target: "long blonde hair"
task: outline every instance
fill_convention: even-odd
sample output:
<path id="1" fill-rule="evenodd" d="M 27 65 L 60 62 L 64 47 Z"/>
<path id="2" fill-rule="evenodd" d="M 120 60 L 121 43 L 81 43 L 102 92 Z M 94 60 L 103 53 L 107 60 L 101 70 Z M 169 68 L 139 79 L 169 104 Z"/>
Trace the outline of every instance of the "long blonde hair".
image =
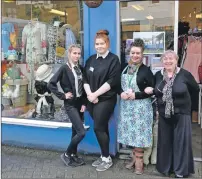
<path id="1" fill-rule="evenodd" d="M 69 46 L 66 53 L 67 53 L 66 57 L 67 55 L 67 63 L 70 67 L 71 68 L 72 68 L 70 60 L 71 60 L 70 57 L 71 51 L 72 53 L 73 48 L 79 48 L 81 51 L 81 48 L 80 44 L 73 44 Z"/>

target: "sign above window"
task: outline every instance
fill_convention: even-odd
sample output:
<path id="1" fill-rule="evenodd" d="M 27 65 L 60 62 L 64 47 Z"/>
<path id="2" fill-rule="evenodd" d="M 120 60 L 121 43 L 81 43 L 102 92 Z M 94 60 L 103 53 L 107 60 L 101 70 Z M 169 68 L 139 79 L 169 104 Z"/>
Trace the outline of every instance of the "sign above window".
<path id="1" fill-rule="evenodd" d="M 83 2 L 90 8 L 96 8 L 100 6 L 102 4 L 103 0 L 97 0 L 95 1 L 87 0 Z"/>

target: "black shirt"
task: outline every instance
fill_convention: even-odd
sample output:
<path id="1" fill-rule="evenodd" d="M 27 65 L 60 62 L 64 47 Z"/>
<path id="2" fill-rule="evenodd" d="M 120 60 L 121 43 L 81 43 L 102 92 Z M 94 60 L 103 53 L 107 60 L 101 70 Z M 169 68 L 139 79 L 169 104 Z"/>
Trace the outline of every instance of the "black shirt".
<path id="1" fill-rule="evenodd" d="M 140 91 L 141 92 L 135 92 L 135 99 L 144 99 L 152 96 L 153 95 L 149 95 L 144 92 L 144 89 L 147 87 L 154 87 L 154 76 L 150 69 L 150 68 L 143 64 L 142 63 L 138 70 L 137 75 L 137 85 Z M 123 92 L 123 89 L 121 89 L 120 94 Z M 127 73 L 127 69 L 124 73 L 124 74 Z"/>
<path id="2" fill-rule="evenodd" d="M 76 97 L 75 78 L 72 71 L 68 65 L 67 64 L 63 64 L 59 69 L 54 75 L 51 79 L 48 84 L 48 87 L 52 93 L 54 93 L 59 99 L 64 100 L 64 103 L 73 104 L 76 98 Z M 69 99 L 66 99 L 65 94 L 65 93 L 70 92 L 73 94 L 73 98 Z M 84 91 L 83 90 L 82 100 L 82 101 L 84 105 L 87 101 L 86 95 Z M 58 90 L 57 83 L 59 82 L 61 87 L 63 91 L 64 92 L 61 92 Z M 80 66 L 81 71 L 83 71 L 83 68 Z"/>
<path id="3" fill-rule="evenodd" d="M 97 54 L 93 55 L 87 60 L 84 71 L 84 84 L 89 84 L 90 86 L 91 91 L 94 92 L 96 91 L 106 82 L 110 85 L 111 89 L 107 92 L 103 94 L 98 97 L 99 101 L 103 101 L 108 99 L 116 95 L 120 88 L 120 81 L 121 67 L 118 56 L 110 52 L 109 52 L 107 56 L 103 59 L 102 57 L 98 57 L 96 60 Z"/>
<path id="4" fill-rule="evenodd" d="M 199 87 L 197 83 L 191 73 L 183 69 L 180 69 L 180 70 L 176 76 L 176 77 L 173 84 L 172 93 L 174 109 L 175 114 L 191 114 L 191 104 L 193 103 L 197 103 L 198 94 L 199 90 Z M 163 80 L 163 76 L 161 72 L 162 71 L 160 71 L 156 73 L 155 76 L 156 83 L 154 91 L 157 98 L 158 107 L 159 113 L 160 115 L 165 116 L 165 104 L 162 100 L 163 93 L 162 92 L 165 83 Z"/>
<path id="5" fill-rule="evenodd" d="M 35 88 L 38 94 L 42 95 L 46 93 L 47 92 L 49 94 L 51 94 L 51 92 L 48 88 L 47 86 L 47 82 L 43 81 L 36 81 L 35 84 Z M 54 101 L 54 100 L 52 96 L 45 96 L 46 100 L 48 103 L 52 103 L 53 105 Z M 38 95 L 36 95 L 35 99 L 38 103 L 38 101 L 40 98 L 40 96 Z"/>

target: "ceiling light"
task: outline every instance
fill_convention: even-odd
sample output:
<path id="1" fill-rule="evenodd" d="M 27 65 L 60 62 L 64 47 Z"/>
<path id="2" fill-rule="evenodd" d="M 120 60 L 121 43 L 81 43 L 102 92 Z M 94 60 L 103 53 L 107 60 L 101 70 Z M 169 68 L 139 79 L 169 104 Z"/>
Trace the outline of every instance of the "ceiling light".
<path id="1" fill-rule="evenodd" d="M 127 18 L 125 19 L 121 19 L 122 22 L 130 21 L 134 21 L 136 19 L 134 18 Z"/>
<path id="2" fill-rule="evenodd" d="M 194 15 L 196 12 L 196 8 L 194 8 Z"/>
<path id="3" fill-rule="evenodd" d="M 202 10 L 201 12 L 196 14 L 196 18 L 198 19 L 202 19 Z"/>
<path id="4" fill-rule="evenodd" d="M 150 20 L 154 19 L 153 16 L 150 15 L 148 16 L 145 17 Z"/>
<path id="5" fill-rule="evenodd" d="M 15 0 L 6 0 L 3 2 L 10 3 L 15 2 Z"/>
<path id="6" fill-rule="evenodd" d="M 50 9 L 52 10 L 48 12 L 55 14 L 62 16 L 65 16 L 65 12 L 53 9 Z M 66 14 L 67 16 L 67 13 Z"/>
<path id="7" fill-rule="evenodd" d="M 144 8 L 142 6 L 138 5 L 132 5 L 132 7 L 139 11 L 144 10 Z"/>

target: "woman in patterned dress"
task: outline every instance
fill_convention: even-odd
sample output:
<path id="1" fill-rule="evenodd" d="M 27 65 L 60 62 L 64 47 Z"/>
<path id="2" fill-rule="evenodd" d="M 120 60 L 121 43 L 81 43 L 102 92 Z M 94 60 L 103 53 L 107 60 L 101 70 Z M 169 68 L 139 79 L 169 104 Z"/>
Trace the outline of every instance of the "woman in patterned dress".
<path id="1" fill-rule="evenodd" d="M 143 59 L 144 43 L 142 39 L 137 39 L 131 44 L 130 53 L 130 59 L 127 66 L 123 71 L 121 77 L 121 90 L 120 94 L 121 98 L 120 105 L 120 115 L 118 123 L 118 142 L 122 144 L 127 145 L 134 147 L 133 154 L 133 160 L 125 167 L 132 168 L 135 164 L 135 174 L 143 174 L 143 160 L 144 148 L 152 146 L 152 132 L 153 116 L 153 112 L 152 105 L 150 97 L 151 95 L 146 94 L 144 91 L 145 88 L 154 85 L 154 77 L 149 67 L 146 66 L 142 63 Z"/>

